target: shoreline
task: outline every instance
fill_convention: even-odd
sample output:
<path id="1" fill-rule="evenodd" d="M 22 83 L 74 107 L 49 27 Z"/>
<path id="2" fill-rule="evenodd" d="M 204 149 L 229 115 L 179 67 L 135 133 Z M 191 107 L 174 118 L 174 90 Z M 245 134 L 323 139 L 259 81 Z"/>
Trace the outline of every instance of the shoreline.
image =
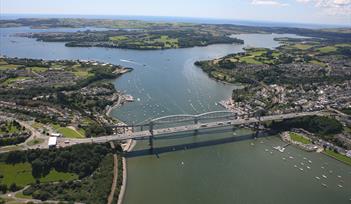
<path id="1" fill-rule="evenodd" d="M 127 161 L 125 157 L 123 155 L 122 158 L 122 162 L 123 168 L 122 166 L 123 171 L 122 174 L 123 178 L 122 180 L 122 184 L 120 188 L 120 192 L 118 196 L 118 199 L 117 204 L 122 204 L 124 199 L 125 194 L 127 185 Z M 128 140 L 126 145 L 124 146 L 123 150 L 127 152 L 131 151 L 135 146 L 137 142 L 131 139 L 129 140 Z"/>
<path id="2" fill-rule="evenodd" d="M 125 157 L 123 155 L 122 158 L 122 184 L 120 187 L 120 191 L 118 197 L 117 204 L 122 204 L 123 202 L 126 190 L 127 180 L 127 162 Z M 110 115 L 113 110 L 119 107 L 120 107 L 122 99 L 122 94 L 119 94 L 118 101 L 108 108 L 106 112 L 106 115 L 113 118 L 117 119 L 119 122 L 124 124 L 127 125 L 127 124 L 117 118 Z M 127 151 L 128 152 L 132 150 L 136 144 L 137 143 L 133 140 L 131 139 L 126 141 L 128 142 L 124 144 L 122 147 L 123 151 Z"/>

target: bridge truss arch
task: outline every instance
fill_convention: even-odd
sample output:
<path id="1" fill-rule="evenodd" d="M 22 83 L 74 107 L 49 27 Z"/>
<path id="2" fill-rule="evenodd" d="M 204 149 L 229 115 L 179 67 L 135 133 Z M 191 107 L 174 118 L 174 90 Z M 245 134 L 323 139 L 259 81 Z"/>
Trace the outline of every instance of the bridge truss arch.
<path id="1" fill-rule="evenodd" d="M 199 114 L 190 115 L 192 114 L 186 114 L 172 115 L 155 118 L 151 120 L 150 119 L 150 123 L 155 124 L 162 124 L 177 123 L 188 122 L 192 121 L 196 123 L 199 121 L 214 119 L 231 118 L 237 117 L 238 115 L 237 113 L 229 111 L 210 111 L 212 112 L 208 112 Z"/>

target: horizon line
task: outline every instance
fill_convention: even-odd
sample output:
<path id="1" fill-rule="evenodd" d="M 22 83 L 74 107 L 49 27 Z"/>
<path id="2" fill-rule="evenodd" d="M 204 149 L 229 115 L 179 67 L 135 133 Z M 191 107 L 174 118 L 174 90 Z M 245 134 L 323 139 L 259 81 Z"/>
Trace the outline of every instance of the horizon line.
<path id="1" fill-rule="evenodd" d="M 136 15 L 132 14 L 128 15 L 108 14 L 68 14 L 48 13 L 0 13 L 0 18 L 1 16 L 12 15 L 29 15 L 48 16 L 52 15 L 53 16 L 91 16 L 100 17 L 98 16 L 104 17 L 102 16 L 111 17 L 119 17 L 117 16 L 124 17 L 140 17 L 161 18 L 181 18 L 185 19 L 212 20 L 234 21 L 239 21 L 251 23 L 260 23 L 260 22 L 264 23 L 285 24 L 295 25 L 299 25 L 324 26 L 333 26 L 339 28 L 351 28 L 351 25 L 347 24 L 340 24 L 326 23 L 322 24 L 322 23 L 307 22 L 285 21 L 263 20 L 241 19 L 226 18 L 210 17 L 202 17 L 180 16 L 163 16 L 141 15 Z M 234 22 L 232 23 L 214 23 L 217 24 L 231 24 L 235 25 Z M 139 19 L 133 19 L 136 20 L 141 20 Z M 145 21 L 149 21 L 147 20 L 142 20 Z M 55 18 L 59 18 L 61 17 L 57 17 Z M 165 22 L 167 22 L 166 19 Z"/>

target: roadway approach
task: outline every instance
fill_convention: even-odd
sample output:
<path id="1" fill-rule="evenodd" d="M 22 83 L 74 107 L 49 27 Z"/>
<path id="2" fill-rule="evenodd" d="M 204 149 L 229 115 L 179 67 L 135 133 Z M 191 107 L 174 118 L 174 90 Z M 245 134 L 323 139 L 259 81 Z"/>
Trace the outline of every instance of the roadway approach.
<path id="1" fill-rule="evenodd" d="M 185 132 L 202 130 L 215 128 L 228 127 L 232 126 L 234 128 L 241 125 L 245 125 L 254 124 L 254 127 L 258 127 L 260 123 L 265 122 L 279 120 L 288 119 L 305 116 L 314 116 L 318 115 L 321 116 L 330 115 L 330 113 L 324 111 L 304 112 L 292 113 L 286 114 L 265 116 L 259 117 L 250 117 L 244 118 L 244 115 L 240 118 L 233 112 L 217 111 L 198 115 L 179 115 L 167 116 L 152 120 L 148 124 L 138 125 L 140 127 L 146 126 L 150 127 L 146 130 L 137 131 L 129 132 L 122 134 L 116 134 L 92 138 L 77 139 L 59 138 L 62 142 L 64 141 L 70 145 L 76 144 L 87 143 L 104 143 L 112 141 L 120 141 L 132 139 L 142 139 L 149 138 L 150 148 L 153 149 L 153 137 L 159 135 Z M 171 127 L 163 128 L 155 128 L 155 125 L 160 124 L 171 123 L 173 120 L 163 121 L 162 120 L 170 118 L 178 118 L 178 121 L 174 121 L 174 123 L 184 122 L 188 121 L 192 121 L 193 124 L 185 125 L 180 125 Z M 199 120 L 203 120 L 206 119 L 212 119 L 217 121 L 205 122 L 199 122 Z M 214 114 L 222 114 L 222 116 L 212 117 L 207 117 Z M 130 126 L 124 126 L 127 127 L 132 127 Z"/>

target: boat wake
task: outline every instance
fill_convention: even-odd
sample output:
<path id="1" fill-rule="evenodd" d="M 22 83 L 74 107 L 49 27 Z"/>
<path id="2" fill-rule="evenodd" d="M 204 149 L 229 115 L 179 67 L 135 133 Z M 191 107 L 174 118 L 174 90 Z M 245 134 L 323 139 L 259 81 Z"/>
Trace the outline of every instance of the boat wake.
<path id="1" fill-rule="evenodd" d="M 129 63 L 138 65 L 143 66 L 143 64 L 136 62 L 132 60 L 130 60 L 120 59 L 120 61 Z M 145 66 L 145 65 L 144 64 L 144 66 Z"/>

